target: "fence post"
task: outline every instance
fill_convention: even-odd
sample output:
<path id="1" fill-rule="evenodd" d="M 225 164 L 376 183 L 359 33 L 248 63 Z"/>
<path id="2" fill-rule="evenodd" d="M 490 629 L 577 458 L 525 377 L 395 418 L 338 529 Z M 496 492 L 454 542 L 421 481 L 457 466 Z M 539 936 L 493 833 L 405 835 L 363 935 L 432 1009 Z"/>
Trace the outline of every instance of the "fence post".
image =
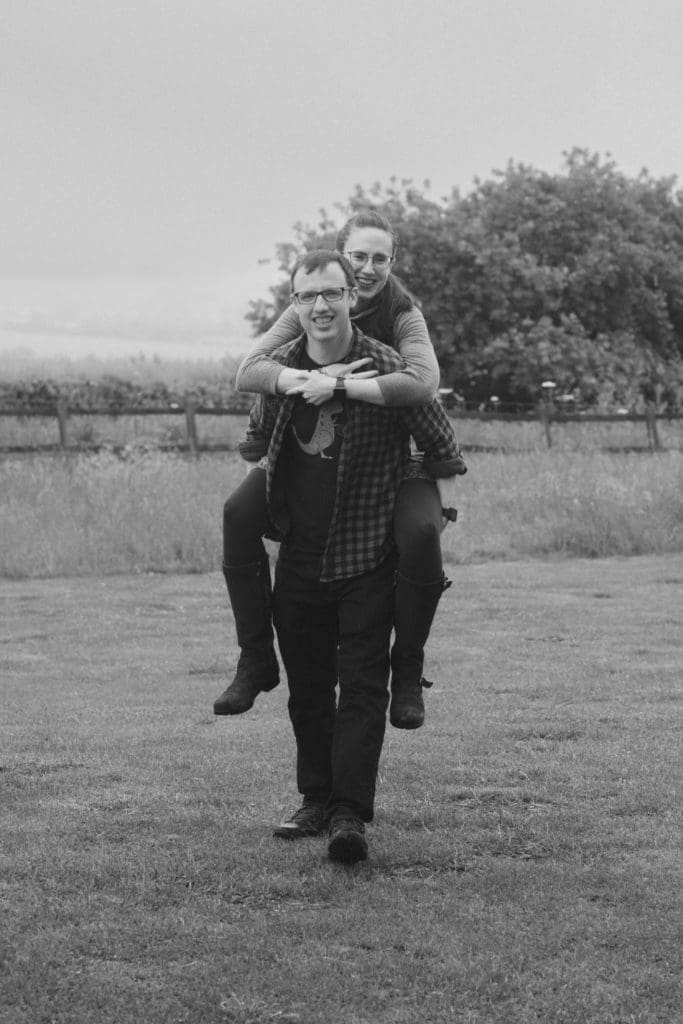
<path id="1" fill-rule="evenodd" d="M 651 451 L 662 451 L 663 447 L 659 436 L 656 418 L 656 407 L 653 402 L 647 401 L 645 407 L 646 424 L 649 444 Z"/>
<path id="2" fill-rule="evenodd" d="M 540 418 L 543 425 L 544 433 L 547 447 L 552 448 L 551 417 L 550 411 L 546 403 L 542 403 L 540 409 Z"/>
<path id="3" fill-rule="evenodd" d="M 554 381 L 544 381 L 541 386 L 541 406 L 540 413 L 544 428 L 546 443 L 548 448 L 552 447 L 551 425 L 551 420 L 554 410 L 554 396 L 556 385 Z"/>
<path id="4" fill-rule="evenodd" d="M 185 415 L 187 439 L 189 451 L 194 455 L 198 455 L 198 439 L 195 414 L 197 403 L 192 398 L 187 398 L 185 404 Z"/>
<path id="5" fill-rule="evenodd" d="M 61 397 L 56 400 L 56 413 L 58 421 L 59 437 L 59 441 L 61 449 L 66 449 L 68 446 L 67 423 L 68 419 L 68 409 L 67 402 Z"/>

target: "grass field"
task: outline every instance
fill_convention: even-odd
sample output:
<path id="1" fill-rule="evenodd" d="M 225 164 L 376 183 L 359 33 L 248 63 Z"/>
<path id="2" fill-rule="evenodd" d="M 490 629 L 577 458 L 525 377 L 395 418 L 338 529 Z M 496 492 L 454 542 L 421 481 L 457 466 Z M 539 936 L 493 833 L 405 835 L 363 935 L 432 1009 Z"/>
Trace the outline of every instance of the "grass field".
<path id="1" fill-rule="evenodd" d="M 225 499 L 243 478 L 246 464 L 232 452 L 193 459 L 171 454 L 137 451 L 122 459 L 106 451 L 98 455 L 14 457 L 0 460 L 0 520 L 4 542 L 0 548 L 0 575 L 12 578 L 156 571 L 205 572 L 220 567 L 222 506 Z M 469 473 L 443 485 L 444 502 L 459 509 L 459 521 L 441 536 L 447 565 L 473 561 L 555 555 L 589 557 L 683 551 L 683 451 L 652 454 L 538 450 L 506 454 L 466 452 Z"/>
<path id="2" fill-rule="evenodd" d="M 683 555 L 653 557 L 470 564 L 453 567 L 454 586 L 444 595 L 429 648 L 428 723 L 416 733 L 387 732 L 369 862 L 348 869 L 328 863 L 322 839 L 290 845 L 271 839 L 271 826 L 295 807 L 294 758 L 283 687 L 259 699 L 253 711 L 237 719 L 216 720 L 210 710 L 235 658 L 228 607 L 219 575 L 138 575 L 2 582 L 1 850 L 0 1017 L 1 1024 L 269 1024 L 275 1022 L 366 1024 L 670 1024 L 679 1019 L 679 806 L 676 799 L 683 593 Z"/>

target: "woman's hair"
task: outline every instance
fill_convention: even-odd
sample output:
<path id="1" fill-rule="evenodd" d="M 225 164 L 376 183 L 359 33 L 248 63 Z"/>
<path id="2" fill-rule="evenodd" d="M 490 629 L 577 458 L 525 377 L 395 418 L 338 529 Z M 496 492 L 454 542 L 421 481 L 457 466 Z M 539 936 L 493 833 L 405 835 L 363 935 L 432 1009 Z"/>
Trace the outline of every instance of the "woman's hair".
<path id="1" fill-rule="evenodd" d="M 415 301 L 403 284 L 395 275 L 390 274 L 384 286 L 375 298 L 371 307 L 352 316 L 353 320 L 361 326 L 364 333 L 395 348 L 393 324 L 398 316 L 416 306 Z M 359 211 L 349 218 L 338 233 L 336 244 L 339 252 L 344 252 L 349 237 L 354 229 L 372 228 L 386 232 L 392 238 L 392 259 L 396 255 L 398 239 L 389 222 L 385 217 L 374 210 L 368 209 Z"/>
<path id="2" fill-rule="evenodd" d="M 398 239 L 389 222 L 385 217 L 374 210 L 360 210 L 349 218 L 340 230 L 337 236 L 336 247 L 340 252 L 344 252 L 349 236 L 354 229 L 372 228 L 386 232 L 392 238 L 392 258 L 394 257 L 398 246 Z"/>

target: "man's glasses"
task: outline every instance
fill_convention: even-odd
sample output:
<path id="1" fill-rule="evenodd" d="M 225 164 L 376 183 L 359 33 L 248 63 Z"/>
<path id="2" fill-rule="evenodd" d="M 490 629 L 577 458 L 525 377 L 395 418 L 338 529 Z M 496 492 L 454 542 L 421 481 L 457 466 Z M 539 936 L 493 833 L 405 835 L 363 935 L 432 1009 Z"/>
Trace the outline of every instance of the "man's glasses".
<path id="1" fill-rule="evenodd" d="M 329 288 L 319 292 L 309 291 L 293 292 L 292 296 L 300 305 L 310 305 L 314 304 L 319 296 L 322 296 L 325 302 L 331 303 L 340 302 L 345 291 L 350 291 L 351 289 L 343 287 Z"/>
<path id="2" fill-rule="evenodd" d="M 383 253 L 369 254 L 363 251 L 346 251 L 345 254 L 353 263 L 363 267 L 370 258 L 373 266 L 380 268 L 388 266 L 393 260 L 393 258 Z"/>

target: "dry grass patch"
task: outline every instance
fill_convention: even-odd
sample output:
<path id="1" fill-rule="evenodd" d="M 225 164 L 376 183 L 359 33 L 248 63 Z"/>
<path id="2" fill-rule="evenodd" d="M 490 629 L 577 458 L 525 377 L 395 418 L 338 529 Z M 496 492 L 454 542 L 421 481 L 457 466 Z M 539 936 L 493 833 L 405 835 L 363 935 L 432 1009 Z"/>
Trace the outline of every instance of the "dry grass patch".
<path id="1" fill-rule="evenodd" d="M 202 456 L 199 460 L 156 452 L 138 452 L 121 459 L 108 452 L 89 456 L 11 458 L 0 461 L 0 515 L 4 543 L 0 551 L 0 575 L 15 578 L 129 572 L 205 572 L 220 567 L 222 506 L 227 496 L 243 480 L 246 464 L 235 454 Z M 677 552 L 683 549 L 683 452 L 643 455 L 538 451 L 505 455 L 478 453 L 468 455 L 469 473 L 443 485 L 444 502 L 459 508 L 459 522 L 448 527 L 441 538 L 446 561 L 450 563 L 555 555 L 589 557 Z"/>

